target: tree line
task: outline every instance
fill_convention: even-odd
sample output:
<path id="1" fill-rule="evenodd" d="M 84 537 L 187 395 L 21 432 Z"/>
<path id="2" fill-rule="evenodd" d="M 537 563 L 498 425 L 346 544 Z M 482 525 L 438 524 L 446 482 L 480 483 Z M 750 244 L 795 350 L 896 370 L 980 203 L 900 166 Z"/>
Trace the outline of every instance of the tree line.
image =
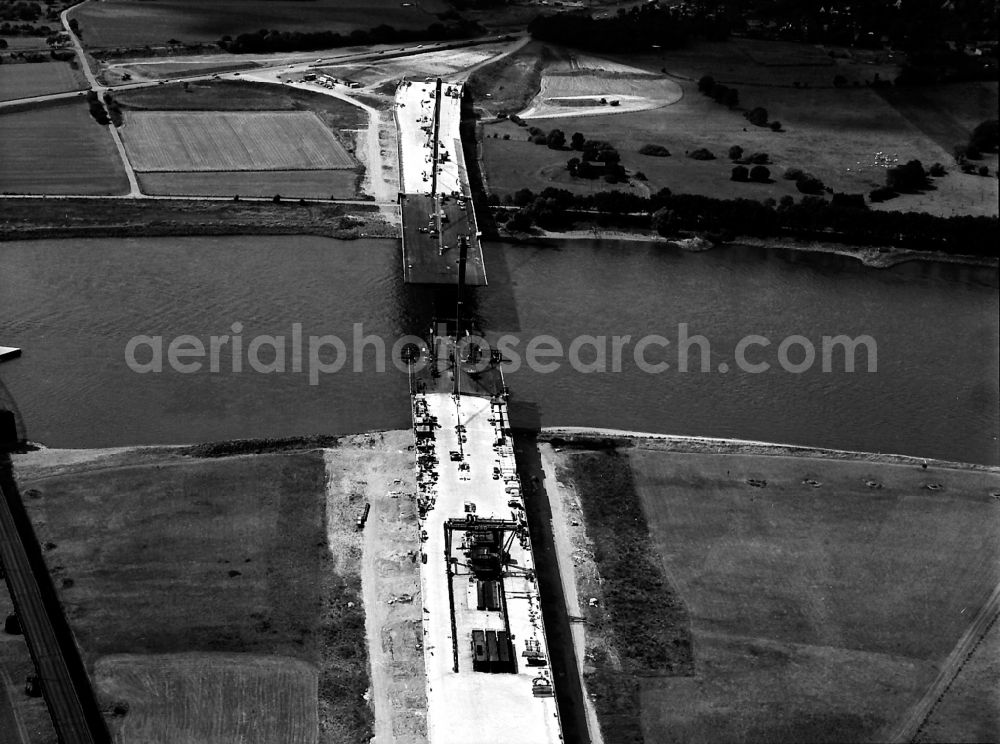
<path id="1" fill-rule="evenodd" d="M 468 38 L 483 33 L 483 29 L 476 23 L 459 18 L 447 24 L 436 22 L 423 29 L 399 29 L 383 24 L 369 30 L 358 29 L 346 35 L 328 30 L 310 32 L 271 30 L 265 29 L 236 36 L 223 36 L 218 43 L 221 48 L 233 54 L 308 51 L 359 45 L 389 44 L 429 40 L 439 41 Z"/>
<path id="2" fill-rule="evenodd" d="M 723 40 L 728 37 L 728 22 L 720 18 L 700 14 L 690 15 L 656 4 L 649 4 L 620 10 L 615 16 L 597 19 L 587 13 L 566 13 L 539 16 L 528 25 L 528 31 L 536 39 L 588 50 L 605 51 L 628 51 L 655 46 L 666 48 L 680 47 L 693 37 Z"/>
<path id="3" fill-rule="evenodd" d="M 511 196 L 509 202 L 516 210 L 506 210 L 496 218 L 514 232 L 524 232 L 534 224 L 553 230 L 565 228 L 576 218 L 600 216 L 625 217 L 653 228 L 664 236 L 686 231 L 700 232 L 723 241 L 741 235 L 819 240 L 863 246 L 889 246 L 927 251 L 940 251 L 953 254 L 997 257 L 1000 233 L 997 218 L 980 216 L 943 217 L 922 213 L 868 210 L 848 195 L 831 203 L 821 197 L 805 196 L 798 203 L 790 196 L 764 202 L 751 199 L 720 199 L 694 194 L 674 194 L 666 187 L 648 197 L 621 191 L 575 194 L 567 190 L 549 187 L 538 193 L 523 188 Z"/>

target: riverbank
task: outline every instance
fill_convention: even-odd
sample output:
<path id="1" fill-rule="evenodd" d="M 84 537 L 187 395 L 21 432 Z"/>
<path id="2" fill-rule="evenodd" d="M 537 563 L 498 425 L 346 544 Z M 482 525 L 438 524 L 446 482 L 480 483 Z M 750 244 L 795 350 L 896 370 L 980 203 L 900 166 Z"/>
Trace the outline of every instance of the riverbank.
<path id="1" fill-rule="evenodd" d="M 1000 468 L 916 459 L 911 457 L 798 447 L 764 442 L 659 435 L 621 430 L 553 427 L 542 430 L 540 448 L 553 509 L 553 527 L 569 601 L 576 593 L 585 625 L 574 624 L 574 635 L 583 635 L 582 671 L 608 741 L 627 728 L 620 707 L 604 698 L 607 678 L 636 689 L 635 715 L 646 737 L 662 742 L 764 740 L 773 742 L 887 740 L 902 726 L 909 738 L 924 722 L 933 722 L 940 740 L 957 740 L 962 730 L 984 730 L 995 717 L 986 707 L 968 707 L 987 695 L 982 682 L 999 667 L 983 637 L 998 613 L 994 589 L 1000 581 L 995 513 L 1000 491 Z M 624 663 L 637 595 L 616 590 L 615 561 L 627 551 L 634 534 L 647 540 L 665 585 L 689 615 L 694 674 L 678 673 L 665 653 L 659 668 L 637 674 Z M 611 518 L 600 509 L 610 500 L 619 512 L 639 515 L 625 532 L 608 529 Z M 652 610 L 663 627 L 678 623 L 675 610 Z"/>
<path id="2" fill-rule="evenodd" d="M 823 459 L 864 461 L 874 463 L 914 465 L 920 467 L 924 465 L 954 469 L 979 471 L 1000 474 L 1000 466 L 932 459 L 900 454 L 864 452 L 749 440 L 664 434 L 603 428 L 579 427 L 545 427 L 540 431 L 539 440 L 558 446 L 563 443 L 575 445 L 627 446 L 631 444 L 640 444 L 645 447 L 668 451 L 704 454 L 733 454 L 753 456 L 790 456 Z"/>
<path id="3" fill-rule="evenodd" d="M 852 247 L 839 244 L 810 241 L 803 242 L 784 239 L 760 239 L 744 236 L 725 244 L 715 245 L 704 239 L 692 238 L 666 238 L 650 230 L 632 230 L 598 227 L 593 228 L 559 231 L 536 229 L 536 233 L 524 238 L 523 242 L 555 240 L 610 240 L 623 242 L 652 243 L 673 247 L 692 252 L 724 248 L 729 245 L 793 251 L 797 252 L 831 254 L 854 259 L 871 268 L 888 268 L 911 261 L 952 264 L 1000 269 L 1000 258 L 992 258 L 950 254 L 939 251 L 920 251 L 887 247 Z"/>
<path id="4" fill-rule="evenodd" d="M 0 198 L 0 241 L 39 239 L 267 234 L 272 235 L 313 235 L 342 239 L 375 238 L 399 238 L 399 229 L 385 215 L 379 205 L 363 203 L 342 204 L 329 202 L 190 199 L 59 198 Z"/>

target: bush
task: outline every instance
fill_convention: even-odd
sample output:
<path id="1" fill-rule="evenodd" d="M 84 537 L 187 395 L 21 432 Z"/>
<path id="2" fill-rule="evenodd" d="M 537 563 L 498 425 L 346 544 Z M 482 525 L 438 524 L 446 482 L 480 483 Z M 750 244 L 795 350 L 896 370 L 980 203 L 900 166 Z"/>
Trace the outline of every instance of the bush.
<path id="1" fill-rule="evenodd" d="M 762 165 L 756 165 L 751 169 L 749 174 L 750 180 L 760 183 L 766 183 L 770 181 L 770 172 L 768 168 Z"/>
<path id="2" fill-rule="evenodd" d="M 744 152 L 742 146 L 734 145 L 729 148 L 728 156 L 731 160 L 736 161 L 742 158 Z"/>
<path id="3" fill-rule="evenodd" d="M 715 159 L 714 154 L 706 148 L 699 148 L 689 153 L 688 157 L 698 160 L 710 160 Z"/>
<path id="4" fill-rule="evenodd" d="M 863 209 L 867 208 L 863 194 L 850 194 L 837 192 L 833 194 L 831 204 L 836 207 Z"/>
<path id="5" fill-rule="evenodd" d="M 782 177 L 788 180 L 799 181 L 805 174 L 801 169 L 797 168 L 787 168 Z"/>
<path id="6" fill-rule="evenodd" d="M 648 181 L 647 177 L 643 172 L 639 171 L 634 174 L 634 178 L 639 181 Z"/>
<path id="7" fill-rule="evenodd" d="M 746 118 L 754 125 L 763 127 L 768 125 L 768 112 L 762 107 L 756 107 L 745 114 Z"/>
<path id="8" fill-rule="evenodd" d="M 529 141 L 537 145 L 547 145 L 547 139 L 544 134 L 536 134 L 529 137 Z"/>
<path id="9" fill-rule="evenodd" d="M 989 170 L 988 166 L 984 165 L 978 169 L 978 174 L 981 176 L 985 176 L 983 177 L 989 176 Z"/>
<path id="10" fill-rule="evenodd" d="M 749 156 L 748 161 L 752 164 L 762 165 L 770 163 L 769 158 L 767 153 L 758 152 L 753 154 Z"/>
<path id="11" fill-rule="evenodd" d="M 804 194 L 812 194 L 816 195 L 824 193 L 824 185 L 819 179 L 809 174 L 805 174 L 796 181 L 797 189 Z"/>
<path id="12" fill-rule="evenodd" d="M 882 202 L 897 197 L 898 193 L 887 187 L 881 187 L 871 191 L 869 194 L 869 198 L 871 202 Z"/>
<path id="13" fill-rule="evenodd" d="M 709 75 L 706 75 L 698 80 L 698 90 L 707 95 L 711 95 L 716 85 L 713 77 Z"/>
<path id="14" fill-rule="evenodd" d="M 639 153 L 644 155 L 660 157 L 666 157 L 670 155 L 669 150 L 664 146 L 656 144 L 645 144 L 639 149 Z"/>
<path id="15" fill-rule="evenodd" d="M 780 121 L 774 120 L 776 121 L 771 121 L 769 125 L 773 132 L 778 132 L 782 131 L 782 125 Z"/>
<path id="16" fill-rule="evenodd" d="M 890 168 L 886 171 L 886 187 L 894 191 L 906 193 L 915 193 L 925 189 L 929 186 L 927 174 L 919 160 L 912 160 L 903 165 Z"/>
<path id="17" fill-rule="evenodd" d="M 937 178 L 945 176 L 947 172 L 943 165 L 940 163 L 935 163 L 930 167 L 929 172 L 930 176 Z"/>
<path id="18" fill-rule="evenodd" d="M 738 165 L 732 169 L 731 176 L 731 181 L 744 182 L 749 181 L 749 171 L 744 165 Z"/>

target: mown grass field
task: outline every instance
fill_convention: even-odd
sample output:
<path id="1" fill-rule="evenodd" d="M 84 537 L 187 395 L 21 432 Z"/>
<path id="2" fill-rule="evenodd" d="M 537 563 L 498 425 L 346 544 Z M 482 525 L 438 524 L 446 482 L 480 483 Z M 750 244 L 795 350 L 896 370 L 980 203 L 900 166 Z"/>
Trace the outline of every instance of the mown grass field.
<path id="1" fill-rule="evenodd" d="M 113 735 L 117 743 L 140 742 L 147 744 L 183 744 L 257 742 L 284 742 L 288 744 L 315 744 L 318 740 L 317 686 L 318 674 L 314 665 L 288 658 L 242 654 L 168 654 L 164 655 L 119 655 L 103 657 L 95 665 L 94 680 L 100 694 L 110 700 L 127 700 L 130 708 Z"/>
<path id="2" fill-rule="evenodd" d="M 66 62 L 53 61 L 40 63 L 22 64 L 0 64 L 0 102 L 30 97 L 85 89 L 86 85 L 82 73 L 74 69 Z"/>
<path id="3" fill-rule="evenodd" d="M 0 193 L 61 194 L 81 194 L 85 195 L 118 194 L 127 192 L 128 184 L 119 156 L 109 132 L 91 118 L 83 100 L 67 103 L 49 104 L 7 113 L 0 113 Z"/>
<path id="4" fill-rule="evenodd" d="M 355 167 L 356 163 L 329 129 L 312 112 L 132 112 L 127 117 L 123 137 L 133 167 L 138 171 L 168 171 L 315 170 Z"/>
<path id="5" fill-rule="evenodd" d="M 357 198 L 359 174 L 355 170 L 347 169 L 332 170 L 248 171 L 183 172 L 154 172 L 138 174 L 138 178 L 142 192 L 154 195 L 227 196 L 270 196 L 279 195 L 284 199 L 331 199 Z"/>
<path id="6" fill-rule="evenodd" d="M 435 14 L 447 11 L 450 7 L 442 0 L 428 0 L 405 7 L 397 0 L 285 0 L 279 3 L 268 0 L 217 0 L 209 4 L 195 0 L 162 0 L 156 3 L 136 2 L 129 0 L 106 0 L 100 3 L 89 3 L 71 13 L 83 30 L 83 41 L 89 48 L 162 46 L 172 38 L 185 43 L 218 41 L 224 34 L 234 36 L 263 28 L 290 31 L 331 30 L 346 34 L 355 29 L 369 29 L 382 23 L 401 28 L 423 29 L 438 20 Z"/>
<path id="7" fill-rule="evenodd" d="M 114 730 L 148 732 L 178 724 L 190 726 L 191 738 L 169 741 L 236 742 L 314 741 L 319 707 L 333 711 L 341 723 L 328 742 L 364 741 L 371 722 L 362 696 L 369 683 L 358 570 L 333 559 L 327 533 L 341 528 L 327 523 L 327 468 L 321 451 L 234 456 L 203 446 L 184 456 L 184 450 L 143 450 L 90 461 L 46 464 L 45 456 L 14 467 L 66 613 L 89 668 L 99 673 L 102 704 L 135 703 L 139 713 L 108 717 Z M 122 736 L 119 741 L 160 741 Z"/>
<path id="8" fill-rule="evenodd" d="M 996 518 L 997 474 L 963 470 L 791 457 L 669 453 L 636 448 L 627 457 L 653 542 L 664 568 L 690 612 L 694 651 L 695 677 L 641 680 L 643 728 L 648 742 L 759 741 L 782 742 L 875 740 L 916 702 L 1000 578 L 1000 525 Z M 766 482 L 766 486 L 752 487 L 748 478 Z"/>

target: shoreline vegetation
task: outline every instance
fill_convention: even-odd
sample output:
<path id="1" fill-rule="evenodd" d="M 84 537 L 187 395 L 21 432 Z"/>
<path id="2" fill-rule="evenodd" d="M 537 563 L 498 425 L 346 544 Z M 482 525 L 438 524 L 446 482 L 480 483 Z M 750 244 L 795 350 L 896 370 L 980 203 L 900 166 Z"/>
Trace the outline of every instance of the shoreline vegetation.
<path id="1" fill-rule="evenodd" d="M 616 448 L 640 443 L 645 448 L 691 453 L 756 455 L 763 456 L 791 456 L 838 460 L 850 460 L 889 464 L 926 465 L 934 467 L 1000 473 L 1000 467 L 981 463 L 941 460 L 904 454 L 857 451 L 751 440 L 668 434 L 590 427 L 545 427 L 540 430 L 538 440 L 555 446 Z"/>
<path id="2" fill-rule="evenodd" d="M 889 268 L 910 261 L 953 264 L 989 268 L 1000 268 L 1000 258 L 981 256 L 953 254 L 937 251 L 923 251 L 882 246 L 853 246 L 812 241 L 799 241 L 784 239 L 762 239 L 742 236 L 731 241 L 716 244 L 703 238 L 695 237 L 684 238 L 678 237 L 669 238 L 639 230 L 615 229 L 598 227 L 590 230 L 579 229 L 562 231 L 540 230 L 538 235 L 519 239 L 508 237 L 503 238 L 512 242 L 533 243 L 554 240 L 612 240 L 625 242 L 656 243 L 690 252 L 700 252 L 729 246 L 777 249 L 800 252 L 832 254 L 856 259 L 869 268 Z"/>
<path id="3" fill-rule="evenodd" d="M 0 198 L 0 241 L 110 237 L 160 237 L 241 235 L 250 233 L 281 235 L 314 235 L 336 239 L 399 238 L 399 229 L 384 218 L 378 205 L 359 202 L 350 205 L 310 200 L 283 200 L 163 199 L 18 197 Z M 537 230 L 537 234 L 505 235 L 496 238 L 515 243 L 533 243 L 557 240 L 610 240 L 660 244 L 694 253 L 728 246 L 766 248 L 801 252 L 833 254 L 856 259 L 870 268 L 889 268 L 908 261 L 943 263 L 990 268 L 1000 268 L 999 257 L 967 255 L 880 246 L 852 246 L 847 244 L 742 236 L 718 244 L 700 237 L 664 237 L 649 229 L 596 226 L 589 229 Z"/>
<path id="4" fill-rule="evenodd" d="M 1000 467 L 979 463 L 936 459 L 896 453 L 870 452 L 744 439 L 658 433 L 595 427 L 567 426 L 551 426 L 538 429 L 538 441 L 555 446 L 619 447 L 640 441 L 643 446 L 680 452 L 743 454 L 767 456 L 794 456 L 843 460 L 862 460 L 876 463 L 920 465 L 926 462 L 929 466 L 1000 473 Z M 43 443 L 31 441 L 15 454 L 25 462 L 49 460 L 72 463 L 105 456 L 172 453 L 197 458 L 227 457 L 320 449 L 335 449 L 344 444 L 405 430 L 372 430 L 353 434 L 335 435 L 315 435 L 279 438 L 252 438 L 181 444 L 120 446 L 103 448 L 76 448 L 48 447 Z"/>

